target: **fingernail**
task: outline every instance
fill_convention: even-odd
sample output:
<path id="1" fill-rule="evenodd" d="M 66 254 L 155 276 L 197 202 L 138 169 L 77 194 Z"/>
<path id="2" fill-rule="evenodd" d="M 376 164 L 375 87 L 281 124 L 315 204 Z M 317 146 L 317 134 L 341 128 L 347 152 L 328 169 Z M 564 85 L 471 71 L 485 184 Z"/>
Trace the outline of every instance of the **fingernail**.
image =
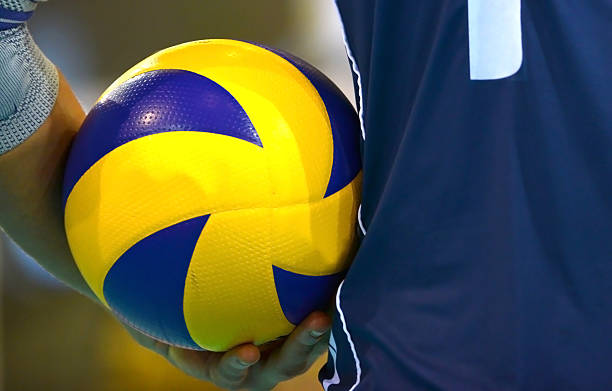
<path id="1" fill-rule="evenodd" d="M 240 359 L 237 359 L 238 364 L 242 367 L 245 368 L 249 367 L 255 363 L 251 362 L 247 362 Z"/>
<path id="2" fill-rule="evenodd" d="M 327 329 L 323 330 L 314 330 L 310 331 L 310 335 L 315 338 L 318 338 L 324 334 L 329 330 Z"/>

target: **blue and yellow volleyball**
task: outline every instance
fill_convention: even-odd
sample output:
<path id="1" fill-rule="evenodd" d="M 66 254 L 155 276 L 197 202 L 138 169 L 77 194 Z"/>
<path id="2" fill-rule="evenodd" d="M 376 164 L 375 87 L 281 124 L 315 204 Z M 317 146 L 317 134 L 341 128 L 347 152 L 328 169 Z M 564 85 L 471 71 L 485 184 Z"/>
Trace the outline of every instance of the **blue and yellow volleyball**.
<path id="1" fill-rule="evenodd" d="M 245 342 L 261 344 L 287 334 L 313 310 L 327 308 L 349 264 L 356 240 L 355 224 L 360 192 L 359 122 L 353 106 L 328 78 L 305 62 L 289 54 L 257 44 L 231 40 L 206 40 L 182 44 L 155 53 L 126 72 L 104 92 L 85 120 L 73 144 L 66 167 L 63 194 L 67 239 L 79 270 L 96 296 L 122 321 L 157 340 L 189 349 L 223 351 Z"/>

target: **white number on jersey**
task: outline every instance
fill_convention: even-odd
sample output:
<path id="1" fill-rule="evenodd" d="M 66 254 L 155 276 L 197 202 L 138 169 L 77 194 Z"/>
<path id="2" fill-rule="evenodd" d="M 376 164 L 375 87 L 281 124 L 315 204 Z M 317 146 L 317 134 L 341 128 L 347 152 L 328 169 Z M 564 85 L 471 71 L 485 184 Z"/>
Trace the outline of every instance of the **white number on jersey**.
<path id="1" fill-rule="evenodd" d="M 515 74 L 521 68 L 523 57 L 521 19 L 521 0 L 468 0 L 469 57 L 470 61 L 470 80 L 490 80 L 506 78 Z"/>

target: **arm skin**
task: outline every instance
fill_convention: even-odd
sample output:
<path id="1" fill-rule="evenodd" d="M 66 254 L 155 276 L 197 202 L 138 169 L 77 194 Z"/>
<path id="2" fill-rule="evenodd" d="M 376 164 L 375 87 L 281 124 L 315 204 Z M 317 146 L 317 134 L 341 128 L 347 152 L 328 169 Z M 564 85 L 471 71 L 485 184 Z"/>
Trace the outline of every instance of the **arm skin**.
<path id="1" fill-rule="evenodd" d="M 65 235 L 61 205 L 61 190 L 64 166 L 71 142 L 84 119 L 85 115 L 63 75 L 60 73 L 59 93 L 54 107 L 49 117 L 33 135 L 16 148 L 0 156 L 0 227 L 24 250 L 56 277 L 78 291 L 99 303 L 79 272 L 70 252 Z M 231 390 L 246 389 L 254 391 L 270 390 L 278 383 L 305 372 L 327 348 L 331 319 L 325 314 L 317 311 L 308 317 L 287 338 L 267 346 L 257 347 L 251 344 L 241 345 L 225 353 L 201 352 L 173 347 L 150 338 L 126 326 L 126 328 L 139 344 L 161 355 L 187 374 Z"/>
<path id="2" fill-rule="evenodd" d="M 61 72 L 59 90 L 55 105 L 50 115 L 37 131 L 18 147 L 0 156 L 0 225 L 10 237 L 27 253 L 60 280 L 91 298 L 94 296 L 77 269 L 70 252 L 65 234 L 61 206 L 61 187 L 65 162 L 71 141 L 78 130 L 85 116 L 84 112 Z"/>

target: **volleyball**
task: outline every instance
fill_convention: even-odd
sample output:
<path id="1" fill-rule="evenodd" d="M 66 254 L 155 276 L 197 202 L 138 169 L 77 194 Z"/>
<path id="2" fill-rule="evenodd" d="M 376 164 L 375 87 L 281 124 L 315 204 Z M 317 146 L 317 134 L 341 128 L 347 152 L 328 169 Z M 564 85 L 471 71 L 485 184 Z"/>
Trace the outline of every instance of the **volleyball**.
<path id="1" fill-rule="evenodd" d="M 199 350 L 223 351 L 242 343 L 262 344 L 287 334 L 313 310 L 326 310 L 350 263 L 355 247 L 361 176 L 359 116 L 341 91 L 321 72 L 293 55 L 254 43 L 231 40 L 204 40 L 178 45 L 153 54 L 120 76 L 102 95 L 87 116 L 72 145 L 64 176 L 63 199 L 66 235 L 76 264 L 93 292 L 119 319 L 145 334 L 172 345 Z"/>

